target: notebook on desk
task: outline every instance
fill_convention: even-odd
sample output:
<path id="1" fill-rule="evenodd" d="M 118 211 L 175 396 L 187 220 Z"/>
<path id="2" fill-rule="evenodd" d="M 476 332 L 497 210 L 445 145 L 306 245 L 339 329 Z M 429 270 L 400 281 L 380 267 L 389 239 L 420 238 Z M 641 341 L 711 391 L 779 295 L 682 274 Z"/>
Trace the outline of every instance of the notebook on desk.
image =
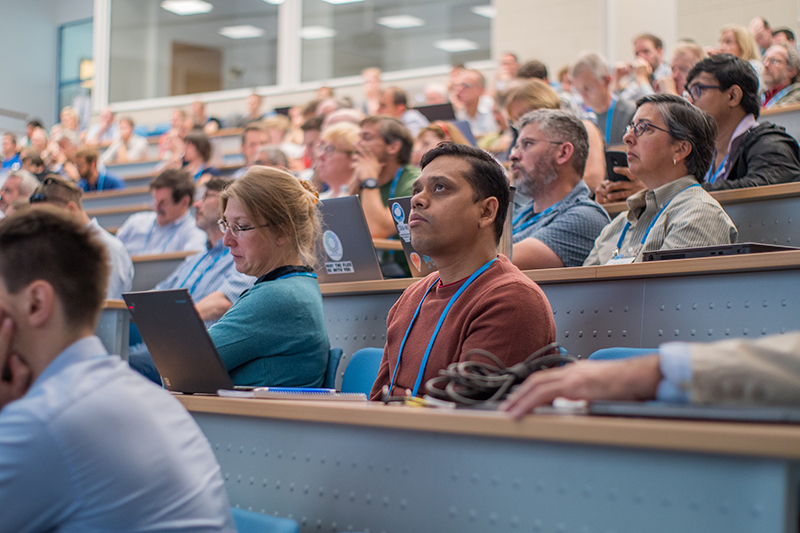
<path id="1" fill-rule="evenodd" d="M 216 394 L 219 389 L 233 389 L 233 383 L 195 307 L 188 290 L 184 289 L 123 293 L 123 297 L 146 345 L 167 390 L 191 394 L 197 393 Z"/>
<path id="2" fill-rule="evenodd" d="M 398 232 L 398 237 L 402 243 L 403 251 L 411 270 L 412 276 L 417 277 L 423 277 L 438 270 L 433 260 L 426 255 L 418 253 L 413 247 L 410 240 L 410 233 L 408 225 L 408 219 L 410 215 L 411 207 L 410 205 L 411 197 L 402 197 L 398 198 L 390 198 L 388 204 L 392 215 L 393 221 Z"/>
<path id="3" fill-rule="evenodd" d="M 327 199 L 320 202 L 320 211 L 322 215 L 322 246 L 318 253 L 318 263 L 316 271 L 320 283 L 344 282 L 378 280 L 383 280 L 380 266 L 359 198 L 355 195 L 339 198 Z"/>

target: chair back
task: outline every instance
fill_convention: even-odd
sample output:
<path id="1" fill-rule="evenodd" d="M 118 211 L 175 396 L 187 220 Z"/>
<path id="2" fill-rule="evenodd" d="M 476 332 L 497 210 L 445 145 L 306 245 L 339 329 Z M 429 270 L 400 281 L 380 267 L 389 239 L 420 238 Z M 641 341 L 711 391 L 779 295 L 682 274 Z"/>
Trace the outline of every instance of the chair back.
<path id="1" fill-rule="evenodd" d="M 331 348 L 329 352 L 329 358 L 324 379 L 323 387 L 331 389 L 335 388 L 336 375 L 343 352 L 342 348 Z"/>
<path id="2" fill-rule="evenodd" d="M 347 365 L 344 371 L 342 383 L 341 392 L 347 392 L 364 393 L 369 395 L 378 373 L 383 353 L 382 348 L 364 348 L 354 353 Z"/>
<path id="3" fill-rule="evenodd" d="M 629 358 L 638 357 L 659 352 L 657 348 L 638 348 L 616 347 L 597 350 L 588 357 L 589 360 L 611 360 Z"/>

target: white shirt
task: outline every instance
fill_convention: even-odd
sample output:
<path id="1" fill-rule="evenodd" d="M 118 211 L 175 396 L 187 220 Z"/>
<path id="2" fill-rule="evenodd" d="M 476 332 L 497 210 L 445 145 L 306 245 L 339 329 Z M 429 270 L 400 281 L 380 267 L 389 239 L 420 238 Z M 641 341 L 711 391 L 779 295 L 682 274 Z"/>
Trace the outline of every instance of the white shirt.
<path id="1" fill-rule="evenodd" d="M 173 222 L 160 227 L 156 221 L 156 212 L 150 211 L 132 214 L 118 230 L 116 235 L 123 243 L 131 256 L 142 255 L 160 254 L 183 251 L 198 251 L 205 250 L 207 237 L 205 232 L 196 227 L 195 220 L 190 212 Z"/>
<path id="2" fill-rule="evenodd" d="M 92 218 L 88 226 L 103 243 L 109 255 L 109 261 L 111 268 L 107 293 L 107 299 L 122 299 L 122 293 L 127 292 L 131 290 L 134 273 L 134 268 L 130 255 L 122 242 L 116 237 L 101 227 L 96 218 Z"/>
<path id="3" fill-rule="evenodd" d="M 235 532 L 223 479 L 210 445 L 192 418 L 176 399 L 135 372 L 117 356 L 108 356 L 99 338 L 92 336 L 77 341 L 58 356 L 37 379 L 24 397 L 5 406 L 0 413 L 0 501 L 4 502 L 0 523 L 0 532 L 20 533 L 56 530 L 60 532 L 153 531 Z"/>
<path id="4" fill-rule="evenodd" d="M 132 134 L 126 144 L 118 137 L 100 157 L 100 162 L 104 164 L 112 163 L 116 161 L 118 151 L 124 143 L 127 148 L 127 156 L 129 161 L 141 160 L 146 158 L 149 148 L 149 144 L 146 138 L 138 135 Z"/>

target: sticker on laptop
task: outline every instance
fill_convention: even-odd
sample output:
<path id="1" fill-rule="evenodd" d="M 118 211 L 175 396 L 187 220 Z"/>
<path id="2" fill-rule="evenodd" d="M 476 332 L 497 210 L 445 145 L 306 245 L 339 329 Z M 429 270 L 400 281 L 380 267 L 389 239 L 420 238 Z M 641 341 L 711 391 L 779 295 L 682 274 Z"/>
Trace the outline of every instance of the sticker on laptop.
<path id="1" fill-rule="evenodd" d="M 325 262 L 326 273 L 330 275 L 335 274 L 349 274 L 355 272 L 353 265 L 351 261 L 343 261 L 339 262 Z"/>
<path id="2" fill-rule="evenodd" d="M 395 203 L 392 205 L 391 212 L 393 217 L 395 221 L 399 236 L 406 242 L 410 244 L 410 233 L 408 224 L 404 223 L 405 214 L 403 209 L 399 203 Z"/>
<path id="3" fill-rule="evenodd" d="M 343 256 L 343 246 L 339 237 L 332 230 L 326 230 L 323 234 L 323 245 L 326 252 L 330 259 L 336 262 L 340 261 Z"/>

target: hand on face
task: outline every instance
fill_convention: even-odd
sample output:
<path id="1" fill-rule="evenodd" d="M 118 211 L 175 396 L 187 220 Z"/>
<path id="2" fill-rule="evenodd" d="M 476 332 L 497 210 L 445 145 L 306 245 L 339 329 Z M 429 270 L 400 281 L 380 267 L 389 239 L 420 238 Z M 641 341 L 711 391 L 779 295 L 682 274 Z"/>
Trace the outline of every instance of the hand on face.
<path id="1" fill-rule="evenodd" d="M 30 386 L 32 371 L 12 349 L 14 326 L 13 320 L 4 313 L 0 312 L 0 347 L 0 369 L 2 369 L 0 376 L 0 409 L 23 396 Z"/>
<path id="2" fill-rule="evenodd" d="M 354 156 L 353 168 L 354 170 L 354 176 L 359 183 L 366 179 L 371 178 L 378 179 L 383 167 L 378 158 L 368 147 L 360 146 Z"/>

